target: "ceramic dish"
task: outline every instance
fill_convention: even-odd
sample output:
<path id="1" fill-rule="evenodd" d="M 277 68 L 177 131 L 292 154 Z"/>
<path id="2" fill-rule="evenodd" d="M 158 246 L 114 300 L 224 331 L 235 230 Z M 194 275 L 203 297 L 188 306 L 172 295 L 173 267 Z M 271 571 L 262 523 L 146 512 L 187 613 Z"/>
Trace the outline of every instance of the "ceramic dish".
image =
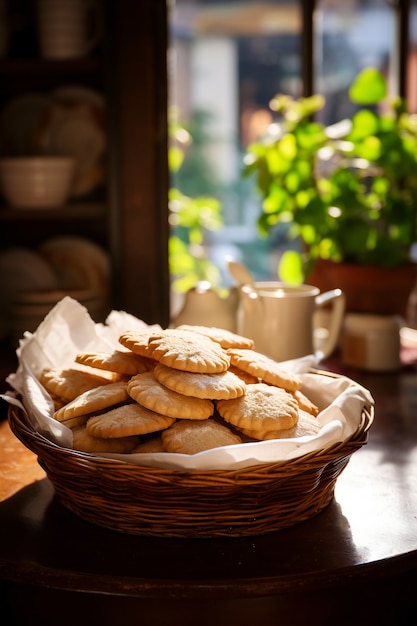
<path id="1" fill-rule="evenodd" d="M 62 207 L 66 202 L 69 196 L 74 174 L 74 159 L 69 157 L 55 157 L 33 156 L 31 157 L 16 157 L 0 159 L 0 180 L 2 192 L 10 208 L 15 209 L 54 209 Z"/>
<path id="2" fill-rule="evenodd" d="M 85 289 L 92 288 L 98 290 L 108 290 L 110 281 L 110 261 L 108 255 L 99 245 L 85 238 L 70 236 L 63 236 L 50 239 L 43 243 L 39 249 L 40 253 L 50 266 L 54 268 L 62 288 L 73 289 Z"/>
<path id="3" fill-rule="evenodd" d="M 74 179 L 71 191 L 72 196 L 82 196 L 92 191 L 104 181 L 104 157 L 106 149 L 106 137 L 104 125 L 104 102 L 99 93 L 89 89 L 80 87 L 67 87 L 54 91 L 51 95 L 51 103 L 41 134 L 41 149 L 44 154 L 64 155 L 73 157 L 76 163 Z"/>
<path id="4" fill-rule="evenodd" d="M 45 259 L 39 254 L 28 249 L 19 247 L 12 247 L 0 253 L 0 283 L 3 294 L 12 292 L 32 290 L 53 290 L 58 288 L 58 280 L 53 270 Z"/>

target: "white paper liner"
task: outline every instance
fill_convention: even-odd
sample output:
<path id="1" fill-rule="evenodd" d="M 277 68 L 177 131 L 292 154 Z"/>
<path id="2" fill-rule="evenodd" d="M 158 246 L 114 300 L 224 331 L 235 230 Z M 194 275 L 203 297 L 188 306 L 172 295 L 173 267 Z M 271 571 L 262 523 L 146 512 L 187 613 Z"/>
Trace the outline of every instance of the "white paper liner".
<path id="1" fill-rule="evenodd" d="M 350 379 L 342 376 L 335 377 L 312 371 L 318 366 L 317 359 L 313 354 L 299 359 L 285 362 L 285 367 L 300 375 L 303 381 L 302 391 L 320 408 L 318 419 L 322 427 L 317 435 L 290 439 L 273 440 L 222 447 L 191 455 L 172 453 L 122 454 L 100 454 L 95 456 L 117 459 L 136 464 L 178 470 L 217 470 L 234 469 L 291 459 L 312 452 L 319 451 L 339 442 L 349 439 L 358 427 L 363 409 L 373 406 L 373 399 L 369 391 Z M 7 381 L 24 400 L 24 407 L 11 393 L 0 396 L 10 403 L 17 404 L 27 412 L 35 430 L 61 446 L 72 448 L 72 431 L 52 417 L 54 411 L 52 400 L 37 378 L 44 367 L 70 367 L 74 365 L 74 356 L 81 351 L 110 351 L 121 346 L 117 340 L 121 333 L 127 330 L 145 326 L 144 322 L 123 311 L 112 311 L 104 324 L 95 324 L 84 306 L 67 296 L 60 301 L 50 312 L 34 333 L 26 333 L 17 351 L 19 365 L 17 371 L 8 377 Z"/>

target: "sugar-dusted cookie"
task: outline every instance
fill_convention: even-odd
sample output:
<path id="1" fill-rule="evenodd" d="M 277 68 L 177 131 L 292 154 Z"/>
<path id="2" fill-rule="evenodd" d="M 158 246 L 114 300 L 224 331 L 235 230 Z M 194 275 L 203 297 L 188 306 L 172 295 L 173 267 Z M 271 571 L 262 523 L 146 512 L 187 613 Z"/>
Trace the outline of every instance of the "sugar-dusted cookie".
<path id="1" fill-rule="evenodd" d="M 288 438 L 297 438 L 305 436 L 316 436 L 320 430 L 320 424 L 316 417 L 313 416 L 309 413 L 299 409 L 299 418 L 297 424 L 291 428 L 279 430 L 260 430 L 242 429 L 242 433 L 254 439 L 261 440 L 279 439 Z"/>
<path id="2" fill-rule="evenodd" d="M 195 454 L 209 449 L 242 443 L 241 438 L 225 426 L 212 419 L 202 421 L 198 420 L 177 421 L 171 427 L 161 432 L 161 437 L 164 450 L 167 452 L 187 454 Z"/>
<path id="3" fill-rule="evenodd" d="M 148 357 L 150 354 L 148 346 L 149 339 L 156 334 L 157 335 L 162 331 L 161 327 L 157 324 L 153 325 L 150 325 L 140 329 L 128 330 L 121 334 L 119 338 L 119 343 L 130 350 L 134 353 L 141 356 Z"/>
<path id="4" fill-rule="evenodd" d="M 238 368 L 231 364 L 229 367 L 229 371 L 233 373 L 240 378 L 247 384 L 252 384 L 260 382 L 259 378 L 258 377 L 253 375 Z"/>
<path id="5" fill-rule="evenodd" d="M 76 427 L 80 426 L 85 425 L 89 418 L 89 415 L 81 415 L 62 421 L 61 423 L 71 429 L 73 429 Z"/>
<path id="6" fill-rule="evenodd" d="M 289 391 L 295 391 L 301 388 L 302 384 L 301 378 L 296 374 L 284 368 L 281 364 L 266 356 L 253 350 L 237 349 L 228 349 L 227 352 L 230 358 L 231 363 L 233 366 L 257 377 L 264 382 L 281 387 Z"/>
<path id="7" fill-rule="evenodd" d="M 75 358 L 75 362 L 81 364 L 99 369 L 113 372 L 122 375 L 130 376 L 147 371 L 151 370 L 154 364 L 151 360 L 140 356 L 130 351 L 116 350 L 112 352 L 86 352 L 78 353 Z"/>
<path id="8" fill-rule="evenodd" d="M 79 451 L 91 453 L 130 453 L 133 448 L 139 443 L 139 437 L 129 437 L 109 439 L 94 437 L 89 434 L 85 426 L 80 426 L 73 429 L 73 448 Z"/>
<path id="9" fill-rule="evenodd" d="M 296 390 L 293 394 L 298 403 L 300 409 L 309 413 L 314 416 L 317 416 L 319 412 L 318 406 L 313 403 L 301 390 Z"/>
<path id="10" fill-rule="evenodd" d="M 292 428 L 298 422 L 298 404 L 294 397 L 283 389 L 263 383 L 247 385 L 246 394 L 238 398 L 227 400 L 218 400 L 217 405 L 218 412 L 225 421 L 239 428 L 252 431 L 257 430 L 266 431 Z"/>
<path id="11" fill-rule="evenodd" d="M 160 433 L 140 442 L 130 453 L 134 454 L 157 453 L 164 452 L 164 449 L 162 443 L 162 439 Z"/>
<path id="12" fill-rule="evenodd" d="M 214 406 L 211 400 L 187 396 L 176 392 L 159 383 L 152 372 L 148 372 L 132 377 L 128 383 L 127 389 L 129 396 L 141 405 L 153 411 L 169 417 L 181 419 L 206 419 L 212 415 L 214 411 Z"/>
<path id="13" fill-rule="evenodd" d="M 127 386 L 127 382 L 119 381 L 120 382 L 110 383 L 106 385 L 102 385 L 86 391 L 64 406 L 54 413 L 54 418 L 61 422 L 77 416 L 90 414 L 124 402 L 128 399 Z"/>
<path id="14" fill-rule="evenodd" d="M 100 414 L 91 416 L 86 425 L 87 430 L 90 435 L 97 437 L 108 438 L 123 437 L 135 435 L 141 435 L 162 430 L 174 423 L 174 419 L 154 412 L 135 402 L 121 405 Z"/>
<path id="15" fill-rule="evenodd" d="M 62 400 L 66 403 L 71 401 L 84 392 L 101 385 L 109 384 L 111 380 L 105 376 L 101 377 L 89 372 L 80 369 L 72 368 L 66 368 L 62 369 L 56 368 L 46 368 L 41 372 L 40 381 L 44 387 L 54 398 L 58 398 Z"/>
<path id="16" fill-rule="evenodd" d="M 225 350 L 217 343 L 207 337 L 189 331 L 174 329 L 167 329 L 157 336 L 151 337 L 148 344 L 151 357 L 167 366 L 184 371 L 203 373 L 219 373 L 227 370 L 230 364 L 230 360 Z"/>
<path id="17" fill-rule="evenodd" d="M 253 349 L 254 345 L 254 341 L 253 340 L 234 333 L 225 329 L 214 327 L 210 327 L 198 325 L 193 325 L 184 324 L 177 326 L 177 329 L 190 331 L 207 337 L 220 344 L 224 349 L 231 348 Z"/>
<path id="18" fill-rule="evenodd" d="M 246 383 L 230 371 L 218 373 L 210 374 L 187 372 L 168 367 L 158 362 L 153 372 L 156 379 L 166 387 L 181 394 L 198 398 L 203 398 L 215 400 L 225 398 L 232 398 L 240 396 L 244 394 L 246 390 Z"/>

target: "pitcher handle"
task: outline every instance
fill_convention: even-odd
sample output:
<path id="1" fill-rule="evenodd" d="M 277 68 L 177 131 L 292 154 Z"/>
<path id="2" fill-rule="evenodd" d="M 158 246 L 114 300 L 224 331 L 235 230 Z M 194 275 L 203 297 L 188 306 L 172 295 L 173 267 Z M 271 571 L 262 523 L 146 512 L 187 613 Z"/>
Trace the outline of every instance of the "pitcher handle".
<path id="1" fill-rule="evenodd" d="M 318 359 L 322 360 L 330 356 L 336 347 L 342 327 L 345 310 L 345 295 L 341 289 L 334 289 L 317 295 L 315 300 L 317 309 L 321 308 L 329 304 L 332 304 L 332 313 L 330 317 L 330 321 L 328 331 L 328 335 L 323 346 L 316 350 L 315 353 Z"/>

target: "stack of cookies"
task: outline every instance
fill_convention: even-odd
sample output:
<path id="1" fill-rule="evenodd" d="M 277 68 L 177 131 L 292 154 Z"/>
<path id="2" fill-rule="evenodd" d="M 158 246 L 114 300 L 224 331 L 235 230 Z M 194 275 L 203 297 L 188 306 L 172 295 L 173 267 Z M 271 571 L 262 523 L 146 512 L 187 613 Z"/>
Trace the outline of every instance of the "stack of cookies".
<path id="1" fill-rule="evenodd" d="M 317 419 L 318 409 L 301 391 L 301 379 L 278 363 L 255 350 L 252 340 L 222 329 L 199 326 L 185 326 L 163 329 L 155 324 L 142 329 L 125 331 L 119 338 L 120 348 L 110 353 L 88 352 L 77 354 L 73 367 L 60 370 L 46 368 L 39 379 L 55 403 L 54 418 L 73 430 L 73 449 L 94 453 L 130 453 L 163 452 L 193 454 L 209 449 L 246 442 L 317 434 L 320 427 Z"/>

